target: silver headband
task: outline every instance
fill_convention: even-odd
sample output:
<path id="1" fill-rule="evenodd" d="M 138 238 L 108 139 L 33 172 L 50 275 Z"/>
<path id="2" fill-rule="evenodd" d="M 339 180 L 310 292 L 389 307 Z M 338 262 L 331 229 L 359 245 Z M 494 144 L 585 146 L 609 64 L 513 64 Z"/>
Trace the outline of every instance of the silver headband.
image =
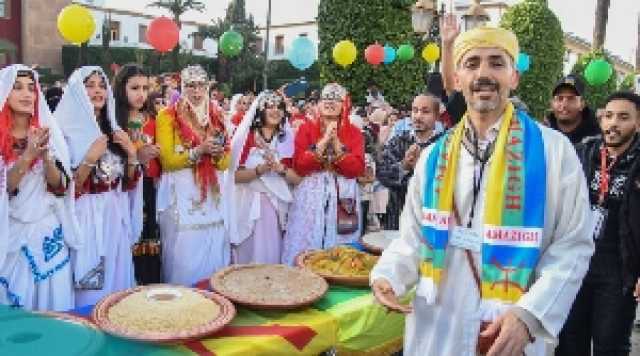
<path id="1" fill-rule="evenodd" d="M 275 92 L 269 90 L 264 92 L 259 99 L 258 106 L 259 110 L 264 110 L 269 106 L 278 106 L 282 103 L 282 99 L 283 100 L 281 96 Z"/>
<path id="2" fill-rule="evenodd" d="M 203 83 L 208 84 L 208 76 L 206 71 L 199 65 L 193 65 L 187 67 L 182 70 L 181 75 L 181 79 L 183 84 L 198 83 Z"/>
<path id="3" fill-rule="evenodd" d="M 328 83 L 323 89 L 321 95 L 321 100 L 333 100 L 342 101 L 346 97 L 347 93 L 346 89 L 340 85 L 336 83 Z"/>

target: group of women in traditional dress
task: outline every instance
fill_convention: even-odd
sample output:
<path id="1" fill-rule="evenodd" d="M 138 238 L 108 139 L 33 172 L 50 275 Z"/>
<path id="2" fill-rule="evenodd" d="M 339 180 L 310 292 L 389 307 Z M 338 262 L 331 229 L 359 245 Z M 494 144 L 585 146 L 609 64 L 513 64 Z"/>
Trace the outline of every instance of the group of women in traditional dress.
<path id="1" fill-rule="evenodd" d="M 115 77 L 113 90 L 101 67 L 81 67 L 74 72 L 54 113 L 49 112 L 35 70 L 16 64 L 0 71 L 0 303 L 37 310 L 65 310 L 96 303 L 102 296 L 135 286 L 132 248 L 142 235 L 160 236 L 162 244 L 162 272 L 164 282 L 190 286 L 231 263 L 292 263 L 296 255 L 307 249 L 326 248 L 339 243 L 353 242 L 359 235 L 359 196 L 356 178 L 364 173 L 363 134 L 349 122 L 350 101 L 346 90 L 335 83 L 325 86 L 318 104 L 318 114 L 295 129 L 289 124 L 282 94 L 265 90 L 249 106 L 243 101 L 228 114 L 209 99 L 208 75 L 200 66 L 189 66 L 181 72 L 181 94 L 155 116 L 148 113 L 149 76 L 137 65 L 125 65 Z"/>

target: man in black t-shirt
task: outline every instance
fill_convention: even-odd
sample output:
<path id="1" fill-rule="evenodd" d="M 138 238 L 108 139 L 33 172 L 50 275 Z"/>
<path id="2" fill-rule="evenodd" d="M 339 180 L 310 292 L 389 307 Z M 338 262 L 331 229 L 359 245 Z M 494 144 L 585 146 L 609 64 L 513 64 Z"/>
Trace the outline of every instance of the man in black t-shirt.
<path id="1" fill-rule="evenodd" d="M 563 133 L 574 144 L 580 143 L 585 137 L 599 135 L 600 131 L 594 112 L 587 105 L 583 98 L 584 86 L 580 79 L 572 74 L 561 79 L 557 84 L 553 91 L 553 97 L 550 104 L 552 112 L 548 115 L 547 119 L 549 126 Z"/>

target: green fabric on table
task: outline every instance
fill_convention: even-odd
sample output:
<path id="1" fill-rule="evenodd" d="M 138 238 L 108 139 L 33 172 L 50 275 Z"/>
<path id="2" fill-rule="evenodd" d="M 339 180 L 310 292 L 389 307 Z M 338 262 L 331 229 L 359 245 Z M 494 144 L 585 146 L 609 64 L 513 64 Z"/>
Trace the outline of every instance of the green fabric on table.
<path id="1" fill-rule="evenodd" d="M 359 288 L 334 285 L 331 285 L 327 293 L 318 301 L 314 304 L 314 308 L 325 311 L 332 308 L 337 305 L 358 297 L 372 293 L 369 287 L 365 287 Z"/>

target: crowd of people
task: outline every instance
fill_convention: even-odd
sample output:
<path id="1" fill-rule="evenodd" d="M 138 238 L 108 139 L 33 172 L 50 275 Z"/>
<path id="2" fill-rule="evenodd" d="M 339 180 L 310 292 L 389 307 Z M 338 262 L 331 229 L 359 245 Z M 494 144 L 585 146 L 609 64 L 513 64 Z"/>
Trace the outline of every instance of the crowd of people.
<path id="1" fill-rule="evenodd" d="M 106 295 L 141 284 L 162 282 L 190 286 L 232 263 L 292 263 L 300 252 L 356 242 L 363 234 L 380 230 L 400 230 L 400 235 L 383 254 L 370 276 L 375 297 L 389 309 L 408 314 L 404 352 L 412 355 L 523 354 L 542 355 L 547 343 L 559 336 L 558 355 L 589 355 L 592 347 L 596 354 L 623 355 L 630 351 L 629 339 L 640 289 L 640 225 L 634 220 L 640 210 L 640 97 L 623 91 L 610 96 L 598 119 L 584 101 L 584 86 L 576 76 L 564 77 L 554 88 L 548 118 L 532 119 L 524 103 L 512 95 L 520 79 L 513 66 L 519 45 L 512 32 L 486 27 L 460 33 L 454 18 L 447 17 L 442 24 L 442 72 L 429 75 L 426 89 L 408 103 L 394 107 L 385 101 L 382 91 L 372 83 L 362 106 L 353 106 L 347 89 L 334 82 L 301 100 L 287 97 L 282 90 L 244 93 L 225 98 L 200 66 L 188 66 L 178 74 L 152 76 L 135 63 L 123 66 L 111 81 L 100 67 L 87 66 L 77 69 L 62 86 L 53 86 L 44 92 L 36 71 L 18 64 L 0 71 L 0 303 L 32 310 L 66 310 L 93 304 Z M 416 297 L 411 306 L 401 304 L 398 298 L 415 287 Z"/>

